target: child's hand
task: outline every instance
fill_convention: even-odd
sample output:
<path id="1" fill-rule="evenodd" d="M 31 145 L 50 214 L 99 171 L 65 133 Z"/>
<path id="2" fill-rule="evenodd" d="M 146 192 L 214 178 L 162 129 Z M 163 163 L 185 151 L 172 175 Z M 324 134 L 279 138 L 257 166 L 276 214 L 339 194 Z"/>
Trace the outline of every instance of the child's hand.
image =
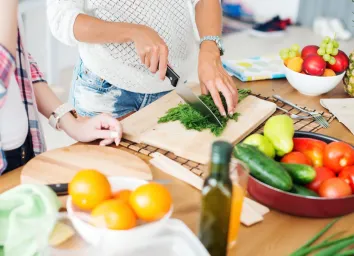
<path id="1" fill-rule="evenodd" d="M 71 131 L 67 131 L 69 135 L 78 141 L 84 142 L 88 142 L 93 141 L 97 139 L 104 139 L 100 143 L 101 146 L 105 146 L 110 144 L 114 142 L 118 146 L 121 140 L 122 136 L 122 127 L 119 121 L 112 117 L 106 114 L 101 114 L 92 118 L 81 121 L 75 121 L 74 125 L 72 125 Z"/>
<path id="2" fill-rule="evenodd" d="M 160 37 L 158 33 L 149 27 L 142 25 L 137 25 L 136 29 L 133 33 L 132 39 L 135 44 L 136 49 L 142 63 L 153 73 L 156 73 L 158 69 L 160 74 L 160 79 L 164 80 L 167 68 L 168 60 L 168 48 L 164 40 Z"/>

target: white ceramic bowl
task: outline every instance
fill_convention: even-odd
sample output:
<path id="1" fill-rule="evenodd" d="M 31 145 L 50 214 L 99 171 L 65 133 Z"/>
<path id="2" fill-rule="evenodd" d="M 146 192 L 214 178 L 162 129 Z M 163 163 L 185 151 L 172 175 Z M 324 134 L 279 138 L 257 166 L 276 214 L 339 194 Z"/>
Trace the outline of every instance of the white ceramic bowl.
<path id="1" fill-rule="evenodd" d="M 302 94 L 310 96 L 317 96 L 328 92 L 334 89 L 342 80 L 346 72 L 344 72 L 336 76 L 328 77 L 312 76 L 296 72 L 288 68 L 284 64 L 285 75 L 288 81 L 291 85 L 293 87 L 297 90 Z"/>
<path id="2" fill-rule="evenodd" d="M 129 247 L 133 244 L 148 238 L 159 232 L 163 227 L 166 222 L 171 216 L 173 211 L 173 206 L 170 210 L 163 218 L 157 221 L 141 225 L 129 230 L 111 230 L 109 229 L 96 227 L 88 223 L 89 214 L 78 210 L 72 203 L 71 197 L 69 195 L 67 202 L 67 209 L 68 215 L 75 229 L 86 242 L 96 247 L 105 244 L 111 244 L 120 248 L 125 246 Z M 124 189 L 128 189 L 133 190 L 142 185 L 147 183 L 147 181 L 139 179 L 118 177 L 109 177 L 108 179 L 111 185 L 113 192 Z"/>

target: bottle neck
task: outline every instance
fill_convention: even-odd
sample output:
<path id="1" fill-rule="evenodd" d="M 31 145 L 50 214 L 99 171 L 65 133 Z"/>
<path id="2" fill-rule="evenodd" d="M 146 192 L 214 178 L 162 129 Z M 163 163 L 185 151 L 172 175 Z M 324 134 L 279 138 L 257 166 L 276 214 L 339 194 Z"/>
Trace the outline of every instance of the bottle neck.
<path id="1" fill-rule="evenodd" d="M 211 163 L 210 170 L 210 176 L 215 179 L 219 181 L 223 181 L 231 179 L 229 177 L 229 165 L 227 164 L 221 164 Z"/>

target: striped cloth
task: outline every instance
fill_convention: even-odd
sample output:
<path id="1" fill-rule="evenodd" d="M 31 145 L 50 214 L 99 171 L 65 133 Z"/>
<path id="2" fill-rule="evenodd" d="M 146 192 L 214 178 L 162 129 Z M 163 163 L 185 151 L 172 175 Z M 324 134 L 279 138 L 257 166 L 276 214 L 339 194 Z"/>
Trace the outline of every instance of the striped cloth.
<path id="1" fill-rule="evenodd" d="M 18 35 L 16 56 L 14 57 L 4 46 L 0 45 L 0 109 L 6 100 L 6 95 L 10 80 L 10 75 L 14 72 L 16 80 L 20 89 L 21 95 L 28 117 L 30 133 L 32 138 L 33 151 L 36 155 L 44 151 L 45 151 L 45 144 L 39 121 L 39 115 L 33 89 L 33 83 L 41 82 L 45 82 L 43 75 L 39 69 L 37 64 L 32 57 L 32 56 L 25 51 L 19 29 Z M 0 139 L 0 176 L 4 169 L 5 170 L 7 165 L 3 150 L 1 148 L 1 137 Z M 7 120 L 0 120 L 2 122 Z"/>

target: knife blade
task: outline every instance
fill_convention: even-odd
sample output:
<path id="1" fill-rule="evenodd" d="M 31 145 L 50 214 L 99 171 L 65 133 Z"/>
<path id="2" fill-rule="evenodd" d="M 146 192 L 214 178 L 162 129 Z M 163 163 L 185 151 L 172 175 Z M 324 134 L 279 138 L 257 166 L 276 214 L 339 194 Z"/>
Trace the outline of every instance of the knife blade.
<path id="1" fill-rule="evenodd" d="M 170 80 L 171 84 L 175 89 L 176 92 L 184 101 L 203 115 L 209 117 L 209 119 L 215 123 L 220 124 L 218 125 L 223 126 L 221 122 L 205 103 L 197 96 L 193 93 L 191 89 L 186 85 L 187 81 L 181 82 L 179 76 L 171 67 L 167 66 L 166 77 Z"/>

